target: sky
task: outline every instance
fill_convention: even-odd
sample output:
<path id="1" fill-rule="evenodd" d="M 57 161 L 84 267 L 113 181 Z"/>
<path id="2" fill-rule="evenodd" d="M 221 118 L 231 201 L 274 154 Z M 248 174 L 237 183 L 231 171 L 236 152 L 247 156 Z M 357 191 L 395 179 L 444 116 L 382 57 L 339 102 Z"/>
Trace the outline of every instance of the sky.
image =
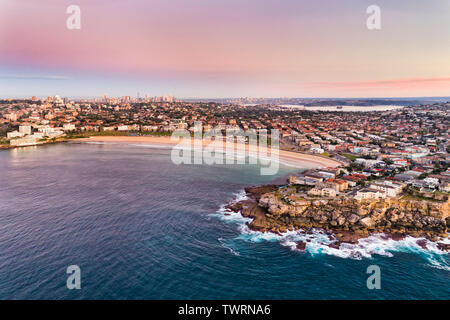
<path id="1" fill-rule="evenodd" d="M 0 0 L 0 97 L 23 97 L 57 95 L 71 97 L 114 96 L 171 95 L 181 98 L 257 97 L 403 97 L 450 96 L 450 1 L 445 0 L 216 0 L 40 0 Z M 381 8 L 381 30 L 369 30 L 366 25 L 368 6 L 376 4 Z M 69 5 L 78 5 L 81 10 L 81 30 L 69 30 L 65 24 L 70 15 L 65 12 Z"/>

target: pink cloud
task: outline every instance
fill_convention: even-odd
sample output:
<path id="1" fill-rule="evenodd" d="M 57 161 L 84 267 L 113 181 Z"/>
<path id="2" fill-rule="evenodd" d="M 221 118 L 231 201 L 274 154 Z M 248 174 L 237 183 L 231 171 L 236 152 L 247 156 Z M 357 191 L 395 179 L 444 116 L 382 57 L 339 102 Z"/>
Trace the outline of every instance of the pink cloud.
<path id="1" fill-rule="evenodd" d="M 403 79 L 385 80 L 363 81 L 339 82 L 323 82 L 311 83 L 311 86 L 324 87 L 329 87 L 350 89 L 363 88 L 403 88 L 413 86 L 418 86 L 422 87 L 427 86 L 450 86 L 450 77 L 436 77 L 434 78 L 415 78 Z"/>

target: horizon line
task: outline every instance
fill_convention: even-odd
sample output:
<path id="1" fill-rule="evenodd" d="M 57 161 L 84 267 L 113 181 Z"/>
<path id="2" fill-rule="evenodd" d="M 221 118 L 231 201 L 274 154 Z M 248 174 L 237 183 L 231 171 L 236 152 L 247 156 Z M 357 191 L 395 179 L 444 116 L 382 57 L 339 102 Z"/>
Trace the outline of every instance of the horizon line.
<path id="1" fill-rule="evenodd" d="M 192 99 L 211 100 L 236 99 L 324 99 L 347 100 L 355 100 L 359 99 L 364 100 L 382 100 L 405 99 L 419 99 L 434 98 L 432 99 L 441 98 L 450 98 L 450 96 L 440 96 L 442 95 L 434 96 L 406 96 L 384 97 L 335 97 L 331 96 L 327 97 L 306 97 L 296 96 L 260 97 L 243 96 L 237 97 L 177 97 L 173 95 L 169 94 L 159 94 L 155 95 L 149 96 L 149 98 L 155 97 L 170 96 L 179 100 L 187 99 L 192 100 Z M 30 99 L 33 97 L 40 98 L 38 99 L 49 97 L 60 96 L 61 98 L 82 99 L 103 98 L 105 95 L 83 96 L 62 96 L 58 94 L 51 95 L 29 95 L 28 97 L 22 96 L 9 96 L 11 97 L 4 96 L 0 96 L 1 100 L 13 99 L 26 100 Z M 120 98 L 126 96 L 137 99 L 137 96 L 128 95 L 124 95 L 116 96 L 113 95 L 105 97 L 109 98 Z M 145 99 L 145 97 L 139 97 L 139 99 Z"/>

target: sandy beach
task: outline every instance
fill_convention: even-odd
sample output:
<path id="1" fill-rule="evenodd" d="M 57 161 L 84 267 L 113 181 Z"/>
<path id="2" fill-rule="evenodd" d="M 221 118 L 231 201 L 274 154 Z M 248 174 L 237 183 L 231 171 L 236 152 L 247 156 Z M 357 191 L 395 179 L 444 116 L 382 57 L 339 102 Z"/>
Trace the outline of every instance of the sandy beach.
<path id="1" fill-rule="evenodd" d="M 94 137 L 76 139 L 72 141 L 84 143 L 103 143 L 108 144 L 113 143 L 136 144 L 148 144 L 158 146 L 176 146 L 180 141 L 174 141 L 168 136 L 164 136 L 160 137 L 156 136 L 92 136 Z M 336 167 L 341 164 L 337 161 L 324 157 L 282 150 L 279 150 L 279 161 L 283 164 L 300 168 Z M 245 152 L 256 151 L 256 147 L 245 145 Z M 234 144 L 237 145 L 237 149 L 243 150 L 244 146 L 240 144 Z M 202 145 L 205 147 L 211 144 L 210 143 L 204 141 Z M 270 157 L 270 148 L 267 149 L 268 157 Z M 260 150 L 264 151 L 266 150 L 262 149 Z"/>

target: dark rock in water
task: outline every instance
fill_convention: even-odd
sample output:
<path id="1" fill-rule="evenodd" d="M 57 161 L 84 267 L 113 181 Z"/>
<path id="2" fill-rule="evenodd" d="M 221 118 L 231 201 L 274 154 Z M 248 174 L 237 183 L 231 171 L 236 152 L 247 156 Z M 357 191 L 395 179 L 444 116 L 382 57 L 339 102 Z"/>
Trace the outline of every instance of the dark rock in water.
<path id="1" fill-rule="evenodd" d="M 448 251 L 446 252 L 450 251 L 450 244 L 441 243 L 437 243 L 437 247 L 441 250 L 444 251 Z"/>
<path id="2" fill-rule="evenodd" d="M 358 243 L 358 240 L 362 238 L 365 238 L 365 236 L 349 231 L 340 231 L 335 234 L 335 235 L 337 239 L 338 239 L 340 243 L 347 243 L 354 244 Z"/>
<path id="3" fill-rule="evenodd" d="M 242 210 L 242 203 L 240 202 L 232 204 L 230 204 L 226 205 L 225 208 L 234 212 L 240 212 L 238 211 Z"/>
<path id="4" fill-rule="evenodd" d="M 230 216 L 232 214 L 228 213 L 223 214 L 226 216 Z"/>
<path id="5" fill-rule="evenodd" d="M 416 243 L 422 248 L 426 250 L 428 249 L 427 246 L 427 240 L 421 239 L 419 240 L 417 240 Z"/>
<path id="6" fill-rule="evenodd" d="M 296 247 L 298 250 L 305 251 L 306 247 L 306 243 L 302 241 L 298 241 Z"/>
<path id="7" fill-rule="evenodd" d="M 328 247 L 336 249 L 339 249 L 340 247 L 341 242 L 339 241 L 334 242 L 326 245 L 328 246 Z"/>

